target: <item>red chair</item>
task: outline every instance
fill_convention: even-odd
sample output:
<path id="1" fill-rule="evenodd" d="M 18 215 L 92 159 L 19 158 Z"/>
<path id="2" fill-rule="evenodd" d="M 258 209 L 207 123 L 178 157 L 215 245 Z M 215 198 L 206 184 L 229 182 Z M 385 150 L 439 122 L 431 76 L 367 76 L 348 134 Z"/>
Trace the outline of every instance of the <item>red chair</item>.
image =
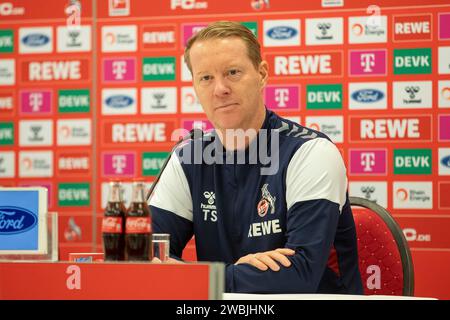
<path id="1" fill-rule="evenodd" d="M 414 296 L 414 272 L 411 254 L 409 247 L 402 230 L 386 209 L 371 201 L 360 197 L 350 197 L 356 229 L 358 245 L 359 265 L 365 295 L 393 295 Z M 359 209 L 355 207 L 361 207 L 365 209 Z"/>

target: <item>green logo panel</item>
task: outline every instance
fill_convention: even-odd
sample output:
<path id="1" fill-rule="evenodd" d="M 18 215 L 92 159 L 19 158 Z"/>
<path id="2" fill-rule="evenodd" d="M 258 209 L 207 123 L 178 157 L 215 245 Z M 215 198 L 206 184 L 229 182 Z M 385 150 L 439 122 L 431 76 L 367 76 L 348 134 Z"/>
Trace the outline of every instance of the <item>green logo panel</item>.
<path id="1" fill-rule="evenodd" d="M 157 176 L 163 164 L 169 153 L 167 152 L 144 152 L 142 158 L 142 175 L 145 176 Z"/>
<path id="2" fill-rule="evenodd" d="M 326 85 L 307 85 L 306 89 L 307 91 L 307 101 L 306 105 L 307 109 L 342 109 L 342 84 L 328 84 Z"/>
<path id="3" fill-rule="evenodd" d="M 150 58 L 143 58 L 142 69 L 143 81 L 172 81 L 176 79 L 176 61 L 175 57 L 154 57 Z"/>
<path id="4" fill-rule="evenodd" d="M 431 48 L 417 48 L 415 49 L 394 49 L 394 74 L 398 75 L 401 74 L 432 74 L 432 57 Z"/>
<path id="5" fill-rule="evenodd" d="M 90 206 L 90 183 L 60 183 L 58 186 L 58 206 Z"/>
<path id="6" fill-rule="evenodd" d="M 90 94 L 89 89 L 79 89 L 77 90 L 59 90 L 58 95 L 58 109 L 60 113 L 88 113 L 90 110 Z"/>
<path id="7" fill-rule="evenodd" d="M 0 122 L 0 145 L 14 145 L 14 123 L 10 122 Z"/>
<path id="8" fill-rule="evenodd" d="M 431 149 L 394 149 L 394 174 L 432 174 L 432 153 Z"/>

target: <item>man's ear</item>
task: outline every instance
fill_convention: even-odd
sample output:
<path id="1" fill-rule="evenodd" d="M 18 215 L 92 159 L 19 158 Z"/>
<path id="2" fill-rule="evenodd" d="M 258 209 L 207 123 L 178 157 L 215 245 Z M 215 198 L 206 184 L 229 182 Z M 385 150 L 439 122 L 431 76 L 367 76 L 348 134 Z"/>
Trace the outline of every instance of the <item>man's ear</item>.
<path id="1" fill-rule="evenodd" d="M 258 73 L 259 71 L 260 77 L 261 85 L 262 89 L 267 84 L 268 76 L 268 64 L 265 60 L 260 63 Z"/>

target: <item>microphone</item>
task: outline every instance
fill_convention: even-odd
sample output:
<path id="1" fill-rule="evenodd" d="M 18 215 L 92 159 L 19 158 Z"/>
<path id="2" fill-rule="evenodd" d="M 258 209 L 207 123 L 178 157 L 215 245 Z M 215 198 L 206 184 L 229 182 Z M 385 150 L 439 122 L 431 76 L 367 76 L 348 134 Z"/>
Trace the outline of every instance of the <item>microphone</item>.
<path id="1" fill-rule="evenodd" d="M 192 139 L 203 136 L 203 130 L 196 128 L 191 129 L 188 134 L 182 138 L 175 144 L 167 157 L 164 162 L 159 173 L 156 178 L 149 190 L 146 196 L 146 201 L 148 204 L 148 201 L 152 194 L 161 176 L 170 158 L 177 147 L 183 142 L 187 140 Z"/>

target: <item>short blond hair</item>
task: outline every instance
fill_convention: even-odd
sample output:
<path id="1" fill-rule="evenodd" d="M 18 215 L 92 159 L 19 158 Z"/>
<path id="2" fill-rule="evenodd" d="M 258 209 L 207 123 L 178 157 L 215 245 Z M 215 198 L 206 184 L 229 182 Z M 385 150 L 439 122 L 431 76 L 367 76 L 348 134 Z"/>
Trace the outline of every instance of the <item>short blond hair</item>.
<path id="1" fill-rule="evenodd" d="M 243 40 L 247 48 L 248 56 L 257 70 L 262 60 L 260 50 L 260 45 L 254 34 L 246 27 L 240 23 L 231 21 L 219 21 L 210 24 L 192 37 L 191 37 L 187 43 L 184 54 L 184 60 L 192 74 L 192 68 L 190 60 L 190 49 L 196 41 L 201 41 L 213 39 L 221 39 L 231 37 L 236 37 Z"/>

